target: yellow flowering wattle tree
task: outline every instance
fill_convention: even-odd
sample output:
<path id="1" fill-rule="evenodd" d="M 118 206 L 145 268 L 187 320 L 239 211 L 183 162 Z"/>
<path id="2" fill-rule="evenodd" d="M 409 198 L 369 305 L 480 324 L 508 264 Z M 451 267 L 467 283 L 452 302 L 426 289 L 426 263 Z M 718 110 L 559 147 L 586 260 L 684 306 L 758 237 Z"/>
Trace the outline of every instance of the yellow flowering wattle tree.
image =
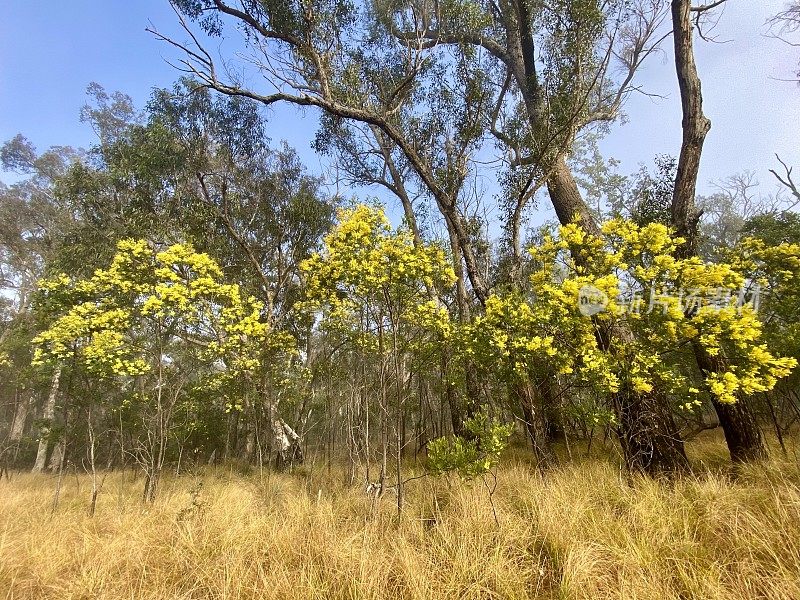
<path id="1" fill-rule="evenodd" d="M 438 304 L 432 290 L 452 287 L 455 278 L 451 264 L 442 248 L 434 244 L 415 244 L 413 236 L 405 227 L 394 229 L 382 209 L 361 204 L 349 209 L 339 210 L 337 226 L 325 237 L 323 250 L 302 263 L 309 309 L 321 313 L 321 325 L 341 338 L 345 345 L 355 346 L 376 359 L 380 407 L 379 415 L 381 434 L 379 494 L 386 488 L 390 419 L 390 386 L 394 391 L 394 431 L 398 506 L 402 506 L 402 485 L 400 465 L 407 384 L 405 376 L 409 354 L 420 331 L 433 320 L 440 323 L 448 321 L 447 310 Z M 365 415 L 365 461 L 369 462 L 369 415 Z"/>
<path id="2" fill-rule="evenodd" d="M 756 308 L 747 302 L 745 279 L 733 265 L 707 263 L 696 257 L 676 259 L 675 248 L 680 243 L 663 224 L 638 225 L 621 219 L 603 223 L 600 235 L 588 235 L 577 225 L 562 226 L 557 237 L 548 235 L 530 251 L 534 262 L 530 295 L 513 294 L 488 298 L 485 315 L 475 321 L 467 349 L 485 364 L 499 365 L 508 378 L 535 379 L 556 371 L 568 382 L 566 388 L 594 390 L 582 414 L 594 420 L 604 419 L 617 426 L 624 447 L 637 445 L 623 425 L 619 396 L 628 389 L 640 394 L 665 394 L 673 399 L 675 409 L 690 411 L 702 405 L 704 397 L 716 404 L 735 404 L 738 395 L 749 395 L 770 390 L 797 365 L 794 357 L 779 358 L 768 350 Z M 726 355 L 725 368 L 702 372 L 697 383 L 689 351 L 694 344 L 711 356 Z M 633 332 L 635 337 L 623 344 L 604 341 L 604 334 L 621 324 Z"/>
<path id="3" fill-rule="evenodd" d="M 62 275 L 40 281 L 38 306 L 41 313 L 52 315 L 50 325 L 35 338 L 34 365 L 79 366 L 96 378 L 118 378 L 133 391 L 121 409 L 134 411 L 145 425 L 144 435 L 132 453 L 146 473 L 145 499 L 152 501 L 165 458 L 176 407 L 191 389 L 213 389 L 223 396 L 226 385 L 261 368 L 265 351 L 271 346 L 281 346 L 291 351 L 291 339 L 274 333 L 262 318 L 263 306 L 253 298 L 244 297 L 237 285 L 224 283 L 221 268 L 208 255 L 197 252 L 188 244 L 176 244 L 160 250 L 144 240 L 122 240 L 117 245 L 117 251 L 109 268 L 97 270 L 91 278 L 75 279 Z"/>
<path id="4" fill-rule="evenodd" d="M 747 237 L 740 241 L 736 248 L 730 251 L 728 257 L 734 269 L 745 277 L 760 294 L 761 312 L 766 334 L 771 347 L 789 356 L 800 357 L 800 243 L 783 242 L 771 244 L 764 240 L 753 237 Z"/>
<path id="5" fill-rule="evenodd" d="M 727 255 L 728 260 L 759 294 L 760 306 L 759 314 L 763 323 L 764 333 L 770 349 L 800 361 L 800 251 L 798 219 L 793 213 L 777 216 L 765 216 L 754 221 L 750 236 L 741 240 Z M 792 423 L 782 424 L 784 415 L 793 415 L 797 413 L 798 399 L 797 391 L 800 380 L 800 370 L 796 370 L 771 392 L 763 395 L 780 444 L 785 450 L 784 435 Z"/>

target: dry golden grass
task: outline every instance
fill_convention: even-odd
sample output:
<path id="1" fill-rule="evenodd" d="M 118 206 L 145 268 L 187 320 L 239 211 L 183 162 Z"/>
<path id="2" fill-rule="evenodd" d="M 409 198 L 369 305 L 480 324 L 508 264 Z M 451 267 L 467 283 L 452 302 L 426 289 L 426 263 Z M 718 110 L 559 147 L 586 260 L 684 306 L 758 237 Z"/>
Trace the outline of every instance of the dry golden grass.
<path id="1" fill-rule="evenodd" d="M 65 479 L 58 511 L 50 515 L 54 478 L 17 475 L 0 483 L 0 597 L 19 599 L 62 598 L 228 598 L 617 598 L 666 599 L 800 598 L 800 469 L 797 462 L 774 460 L 765 466 L 744 469 L 734 477 L 710 473 L 667 484 L 639 478 L 627 479 L 609 462 L 595 460 L 567 466 L 543 478 L 513 455 L 499 472 L 494 496 L 497 524 L 485 485 L 422 479 L 409 484 L 406 510 L 398 522 L 392 497 L 387 496 L 370 519 L 370 501 L 362 492 L 339 485 L 340 474 L 299 473 L 264 477 L 238 475 L 228 468 L 165 480 L 153 507 L 140 504 L 141 480 L 133 482 L 131 473 L 108 475 L 94 518 L 87 515 L 89 479 L 71 475 Z"/>

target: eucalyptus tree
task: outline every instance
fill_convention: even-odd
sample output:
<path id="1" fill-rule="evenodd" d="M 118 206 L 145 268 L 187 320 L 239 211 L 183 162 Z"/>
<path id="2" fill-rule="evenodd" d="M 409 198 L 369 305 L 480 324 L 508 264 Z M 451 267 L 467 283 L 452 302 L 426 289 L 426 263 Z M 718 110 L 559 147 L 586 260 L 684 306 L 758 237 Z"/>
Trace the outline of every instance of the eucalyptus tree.
<path id="1" fill-rule="evenodd" d="M 711 122 L 705 114 L 703 108 L 702 86 L 695 61 L 693 39 L 695 27 L 701 27 L 701 19 L 710 11 L 724 4 L 727 0 L 718 0 L 712 3 L 694 6 L 691 0 L 672 0 L 671 7 L 676 72 L 680 91 L 682 111 L 682 142 L 677 167 L 671 209 L 671 220 L 676 232 L 685 241 L 677 249 L 677 256 L 684 258 L 697 256 L 699 251 L 699 225 L 702 214 L 696 203 L 696 185 L 705 139 L 711 128 Z M 766 457 L 767 451 L 754 412 L 745 394 L 739 393 L 735 402 L 722 402 L 712 394 L 712 402 L 724 432 L 732 460 L 736 462 L 750 461 Z M 698 368 L 705 378 L 723 373 L 730 368 L 729 359 L 724 352 L 710 353 L 694 338 L 692 346 Z M 740 186 L 745 200 L 749 200 L 746 185 Z"/>
<path id="2" fill-rule="evenodd" d="M 361 4 L 327 0 L 291 3 L 244 0 L 229 4 L 220 0 L 179 0 L 174 2 L 193 41 L 185 45 L 155 34 L 185 51 L 184 67 L 206 85 L 227 95 L 248 97 L 267 105 L 283 102 L 320 109 L 330 117 L 375 127 L 397 148 L 426 189 L 451 229 L 463 256 L 466 275 L 479 302 L 485 302 L 490 292 L 481 272 L 473 241 L 455 202 L 397 116 L 411 102 L 420 80 L 441 56 L 476 56 L 477 65 L 470 67 L 486 77 L 488 93 L 471 106 L 483 116 L 481 131 L 495 141 L 512 169 L 528 169 L 511 206 L 512 234 L 522 221 L 520 217 L 537 187 L 546 186 L 556 213 L 563 225 L 576 221 L 590 234 L 599 229 L 565 160 L 576 134 L 595 123 L 615 120 L 626 97 L 634 90 L 633 77 L 641 64 L 657 47 L 659 26 L 666 14 L 661 0 L 626 1 L 566 0 L 546 3 L 525 1 L 369 2 Z M 683 467 L 687 461 L 667 403 L 659 395 L 620 390 L 614 403 L 620 407 L 620 435 L 631 467 L 670 472 Z M 243 31 L 251 64 L 262 72 L 270 89 L 263 92 L 229 76 L 231 70 L 221 68 L 182 18 L 196 19 L 208 35 L 219 36 L 230 22 Z M 610 353 L 633 340 L 633 333 L 622 324 L 598 333 Z M 379 102 L 361 90 L 375 64 L 392 64 L 394 69 L 384 69 Z M 373 61 L 374 38 L 389 34 L 391 39 L 383 46 L 383 61 Z"/>
<path id="3" fill-rule="evenodd" d="M 160 150 L 170 154 L 157 187 L 169 193 L 169 200 L 157 213 L 182 224 L 181 231 L 197 245 L 220 261 L 227 273 L 264 301 L 270 320 L 291 325 L 287 321 L 298 295 L 298 265 L 317 249 L 323 234 L 331 227 L 336 199 L 324 194 L 321 179 L 307 173 L 296 152 L 284 143 L 276 149 L 271 148 L 267 126 L 257 104 L 245 98 L 215 97 L 192 80 L 182 80 L 170 90 L 156 90 L 148 106 L 146 123 L 118 148 L 112 148 L 111 169 L 122 171 L 130 154 L 141 157 L 144 169 L 148 169 L 147 158 Z M 125 176 L 134 186 L 145 173 L 136 165 L 131 165 Z"/>
<path id="4" fill-rule="evenodd" d="M 18 308 L 23 311 L 29 304 L 36 280 L 42 276 L 61 239 L 74 222 L 74 213 L 71 206 L 57 195 L 56 182 L 81 156 L 80 151 L 67 147 L 53 147 L 42 153 L 38 152 L 30 141 L 19 134 L 0 147 L 0 157 L 4 169 L 22 177 L 11 185 L 0 184 L 0 284 L 7 292 L 13 293 Z"/>
<path id="5" fill-rule="evenodd" d="M 44 397 L 38 435 L 39 441 L 34 470 L 40 471 L 45 467 L 48 451 L 51 446 L 56 403 L 60 381 L 60 370 L 51 372 L 49 385 L 41 381 L 28 369 L 29 355 L 23 351 L 24 341 L 33 335 L 35 324 L 30 309 L 37 282 L 57 255 L 61 240 L 74 226 L 76 218 L 73 206 L 57 194 L 58 179 L 82 156 L 80 152 L 69 147 L 53 147 L 40 154 L 30 141 L 20 134 L 5 143 L 0 150 L 3 168 L 20 176 L 20 180 L 9 186 L 0 184 L 0 289 L 11 301 L 0 335 L 0 352 L 6 351 L 13 369 L 8 369 L 2 385 L 4 396 L 12 398 L 13 417 L 7 421 L 12 424 L 7 436 L 17 454 L 29 413 L 35 408 L 37 391 Z"/>
<path id="6" fill-rule="evenodd" d="M 479 281 L 482 290 L 489 287 L 488 258 L 480 249 L 481 244 L 477 212 L 483 203 L 477 190 L 481 176 L 477 157 L 483 142 L 480 105 L 491 93 L 474 57 L 455 56 L 429 60 L 427 68 L 418 72 L 413 86 L 407 93 L 414 98 L 395 109 L 394 117 L 410 144 L 418 150 L 418 160 L 440 187 L 458 222 L 440 212 L 451 252 L 456 281 L 455 291 L 430 288 L 429 295 L 449 305 L 461 324 L 469 323 L 474 307 L 473 287 L 466 273 L 462 243 L 457 227 L 464 228 L 469 239 L 470 251 L 479 270 L 472 279 Z M 380 127 L 355 121 L 348 121 L 324 114 L 315 141 L 315 148 L 322 153 L 334 157 L 339 175 L 347 184 L 378 186 L 391 193 L 399 202 L 416 247 L 421 247 L 432 234 L 425 221 L 436 217 L 429 208 L 437 202 L 405 155 Z M 440 349 L 440 368 L 444 382 L 443 394 L 449 409 L 453 431 L 457 434 L 464 434 L 464 420 L 474 414 L 480 402 L 475 370 L 469 360 L 453 361 L 453 349 L 444 344 Z M 381 96 L 386 74 L 394 65 L 384 63 L 392 58 L 391 49 L 395 41 L 390 32 L 385 30 L 373 42 L 381 53 L 364 57 L 367 78 L 362 78 L 361 94 L 388 110 L 392 109 Z M 465 389 L 464 400 L 460 396 L 458 387 Z M 463 386 L 455 386 L 455 380 L 463 381 Z"/>
<path id="7" fill-rule="evenodd" d="M 789 2 L 785 3 L 785 8 L 773 17 L 770 21 L 771 26 L 775 36 L 785 41 L 791 46 L 797 46 L 797 42 L 791 39 L 800 29 L 800 3 L 796 0 L 792 0 Z M 800 67 L 795 74 L 800 82 Z"/>

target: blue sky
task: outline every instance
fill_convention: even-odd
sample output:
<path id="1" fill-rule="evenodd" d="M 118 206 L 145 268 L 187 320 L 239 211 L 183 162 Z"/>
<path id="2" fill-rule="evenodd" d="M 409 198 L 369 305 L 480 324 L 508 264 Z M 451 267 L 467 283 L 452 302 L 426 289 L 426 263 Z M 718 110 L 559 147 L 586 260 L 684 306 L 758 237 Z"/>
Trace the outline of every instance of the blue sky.
<path id="1" fill-rule="evenodd" d="M 21 132 L 41 150 L 53 145 L 90 146 L 95 140 L 92 129 L 79 121 L 79 110 L 86 101 L 85 88 L 93 80 L 109 91 L 121 91 L 131 96 L 139 109 L 145 104 L 153 88 L 171 86 L 180 75 L 166 60 L 176 62 L 179 52 L 157 40 L 144 29 L 152 24 L 159 31 L 183 40 L 186 36 L 179 28 L 176 16 L 166 0 L 50 0 L 9 0 L 0 11 L 0 140 L 4 141 Z M 286 138 L 300 151 L 310 167 L 319 170 L 319 160 L 309 148 L 317 119 L 313 113 L 303 114 L 289 108 L 270 111 L 270 134 L 274 141 Z"/>
<path id="2" fill-rule="evenodd" d="M 95 80 L 110 91 L 120 90 L 132 96 L 138 107 L 143 105 L 153 87 L 169 86 L 179 75 L 164 60 L 178 57 L 176 50 L 157 42 L 145 29 L 151 21 L 161 32 L 178 34 L 176 19 L 166 0 L 75 0 L 69 1 L 9 0 L 0 12 L 0 140 L 6 140 L 21 131 L 41 149 L 54 145 L 89 146 L 93 141 L 93 131 L 77 119 L 87 84 Z M 748 169 L 756 172 L 765 193 L 774 186 L 767 169 L 776 165 L 775 151 L 800 170 L 800 86 L 780 80 L 792 77 L 800 55 L 800 50 L 765 36 L 765 21 L 783 7 L 783 0 L 730 0 L 713 35 L 722 42 L 713 45 L 697 40 L 698 64 L 703 81 L 706 111 L 713 123 L 703 159 L 700 191 L 710 192 L 709 182 Z M 638 80 L 648 92 L 661 95 L 661 100 L 639 95 L 627 104 L 628 124 L 616 126 L 601 146 L 606 154 L 622 161 L 621 172 L 634 172 L 640 163 L 650 163 L 656 153 L 677 153 L 680 146 L 680 107 L 669 42 L 662 55 L 651 58 Z M 272 140 L 288 139 L 313 171 L 321 171 L 321 162 L 308 147 L 315 128 L 315 113 L 284 108 L 271 112 L 269 129 Z"/>

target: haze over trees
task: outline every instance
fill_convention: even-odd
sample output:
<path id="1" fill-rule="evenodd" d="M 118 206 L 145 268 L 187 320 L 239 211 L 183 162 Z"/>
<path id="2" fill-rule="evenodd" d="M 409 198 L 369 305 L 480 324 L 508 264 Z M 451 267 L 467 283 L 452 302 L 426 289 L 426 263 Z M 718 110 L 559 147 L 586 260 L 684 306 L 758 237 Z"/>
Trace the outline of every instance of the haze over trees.
<path id="1" fill-rule="evenodd" d="M 680 479 L 698 471 L 690 446 L 707 431 L 720 429 L 733 469 L 766 469 L 767 458 L 786 457 L 796 448 L 800 403 L 797 363 L 800 358 L 800 196 L 792 166 L 777 156 L 772 167 L 777 191 L 765 193 L 751 172 L 728 175 L 709 196 L 697 193 L 705 139 L 710 129 L 695 52 L 727 2 L 693 3 L 689 0 L 438 0 L 351 2 L 340 0 L 173 0 L 183 38 L 150 33 L 168 49 L 177 69 L 174 87 L 154 90 L 145 107 L 92 82 L 80 118 L 97 133 L 92 148 L 53 147 L 41 152 L 21 134 L 3 144 L 0 157 L 15 183 L 0 185 L 0 476 L 14 469 L 58 473 L 55 509 L 65 474 L 74 468 L 91 476 L 90 512 L 94 514 L 107 472 L 130 469 L 142 474 L 142 500 L 155 503 L 164 474 L 190 472 L 204 465 L 237 465 L 263 473 L 296 470 L 302 463 L 342 465 L 346 486 L 368 491 L 373 515 L 382 501 L 401 515 L 419 477 L 452 474 L 489 484 L 509 446 L 525 446 L 532 469 L 547 481 L 600 446 L 629 474 Z M 662 64 L 678 81 L 682 142 L 672 156 L 643 156 L 639 172 L 623 176 L 598 145 L 637 91 L 640 67 L 669 43 L 675 62 Z M 311 173 L 288 143 L 271 140 L 267 108 L 279 103 L 304 108 L 319 121 L 313 149 L 336 170 L 336 182 Z M 797 31 L 797 3 L 774 17 L 773 33 L 789 37 Z M 550 203 L 557 221 L 531 225 L 538 203 Z M 242 50 L 218 57 L 216 40 L 240 37 Z"/>

